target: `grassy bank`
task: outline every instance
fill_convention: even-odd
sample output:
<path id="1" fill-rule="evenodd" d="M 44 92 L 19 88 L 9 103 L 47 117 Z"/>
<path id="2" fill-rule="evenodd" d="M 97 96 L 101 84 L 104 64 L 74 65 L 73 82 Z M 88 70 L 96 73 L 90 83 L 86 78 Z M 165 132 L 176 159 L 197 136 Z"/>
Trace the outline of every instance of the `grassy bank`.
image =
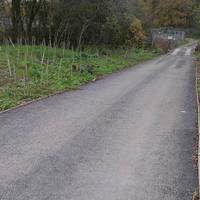
<path id="1" fill-rule="evenodd" d="M 0 111 L 8 109 L 24 103 L 38 98 L 48 96 L 60 92 L 74 89 L 87 82 L 94 80 L 102 75 L 109 74 L 127 67 L 152 58 L 159 54 L 155 51 L 139 50 L 113 50 L 113 51 L 104 49 L 94 50 L 89 49 L 84 52 L 78 52 L 71 50 L 67 50 L 55 48 L 50 48 L 43 46 L 0 46 Z"/>

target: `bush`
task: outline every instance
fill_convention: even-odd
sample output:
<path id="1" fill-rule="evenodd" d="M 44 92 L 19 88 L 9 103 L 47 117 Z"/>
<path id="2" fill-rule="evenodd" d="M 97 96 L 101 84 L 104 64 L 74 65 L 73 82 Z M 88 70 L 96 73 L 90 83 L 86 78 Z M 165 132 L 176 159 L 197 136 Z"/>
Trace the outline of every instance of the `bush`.
<path id="1" fill-rule="evenodd" d="M 170 48 L 170 45 L 169 40 L 161 38 L 162 37 L 158 37 L 154 39 L 154 45 L 156 49 L 160 49 L 165 52 L 168 52 Z"/>
<path id="2" fill-rule="evenodd" d="M 131 46 L 133 46 L 137 48 L 143 48 L 144 46 L 145 40 L 146 38 L 145 33 L 143 29 L 141 20 L 140 20 L 135 17 L 133 20 L 133 21 L 130 26 L 130 31 L 131 39 L 130 37 Z"/>
<path id="3" fill-rule="evenodd" d="M 199 41 L 195 49 L 196 52 L 200 52 L 200 43 Z"/>

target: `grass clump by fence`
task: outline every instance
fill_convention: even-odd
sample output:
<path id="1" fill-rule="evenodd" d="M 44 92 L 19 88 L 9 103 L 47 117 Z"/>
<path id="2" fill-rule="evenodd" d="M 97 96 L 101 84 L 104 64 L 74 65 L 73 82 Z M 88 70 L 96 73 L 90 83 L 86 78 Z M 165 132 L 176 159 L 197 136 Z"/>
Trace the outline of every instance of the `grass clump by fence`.
<path id="1" fill-rule="evenodd" d="M 0 47 L 0 110 L 2 111 L 29 101 L 61 92 L 74 89 L 87 82 L 94 80 L 100 76 L 107 74 L 109 74 L 142 61 L 150 59 L 159 54 L 159 52 L 147 50 L 114 50 L 113 51 L 105 49 L 98 50 L 94 50 L 89 49 L 84 52 L 80 52 L 58 48 L 51 48 L 41 45 L 42 46 L 15 45 L 5 45 Z"/>

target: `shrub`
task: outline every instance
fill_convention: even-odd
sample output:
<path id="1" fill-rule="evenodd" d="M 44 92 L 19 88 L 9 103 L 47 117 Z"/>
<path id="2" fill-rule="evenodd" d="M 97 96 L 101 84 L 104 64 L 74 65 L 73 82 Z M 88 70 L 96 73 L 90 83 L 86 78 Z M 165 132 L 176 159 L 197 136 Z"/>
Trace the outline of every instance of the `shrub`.
<path id="1" fill-rule="evenodd" d="M 196 52 L 200 52 L 200 43 L 199 41 L 195 49 Z"/>
<path id="2" fill-rule="evenodd" d="M 133 46 L 137 48 L 141 48 L 144 47 L 145 39 L 146 39 L 145 32 L 144 32 L 141 20 L 140 20 L 135 17 L 134 17 L 133 21 L 130 26 L 130 31 L 131 39 L 130 37 L 131 46 Z"/>
<path id="3" fill-rule="evenodd" d="M 168 52 L 170 48 L 170 45 L 169 40 L 159 37 L 158 37 L 154 39 L 154 44 L 155 48 L 160 49 L 161 49 L 165 52 Z"/>

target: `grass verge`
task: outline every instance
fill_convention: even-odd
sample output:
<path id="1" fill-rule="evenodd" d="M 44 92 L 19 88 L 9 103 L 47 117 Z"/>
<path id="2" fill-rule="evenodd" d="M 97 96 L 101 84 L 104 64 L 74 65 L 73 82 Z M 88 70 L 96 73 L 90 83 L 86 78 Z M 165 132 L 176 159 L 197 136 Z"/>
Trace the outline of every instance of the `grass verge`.
<path id="1" fill-rule="evenodd" d="M 58 48 L 51 48 L 44 46 L 25 46 L 21 45 L 15 46 L 6 45 L 0 47 L 0 112 L 16 106 L 33 100 L 76 88 L 103 75 L 109 74 L 127 67 L 132 66 L 142 61 L 148 60 L 153 58 L 159 54 L 159 51 L 154 51 L 138 49 L 124 50 L 91 49 L 88 49 L 83 52 L 79 52 Z"/>

